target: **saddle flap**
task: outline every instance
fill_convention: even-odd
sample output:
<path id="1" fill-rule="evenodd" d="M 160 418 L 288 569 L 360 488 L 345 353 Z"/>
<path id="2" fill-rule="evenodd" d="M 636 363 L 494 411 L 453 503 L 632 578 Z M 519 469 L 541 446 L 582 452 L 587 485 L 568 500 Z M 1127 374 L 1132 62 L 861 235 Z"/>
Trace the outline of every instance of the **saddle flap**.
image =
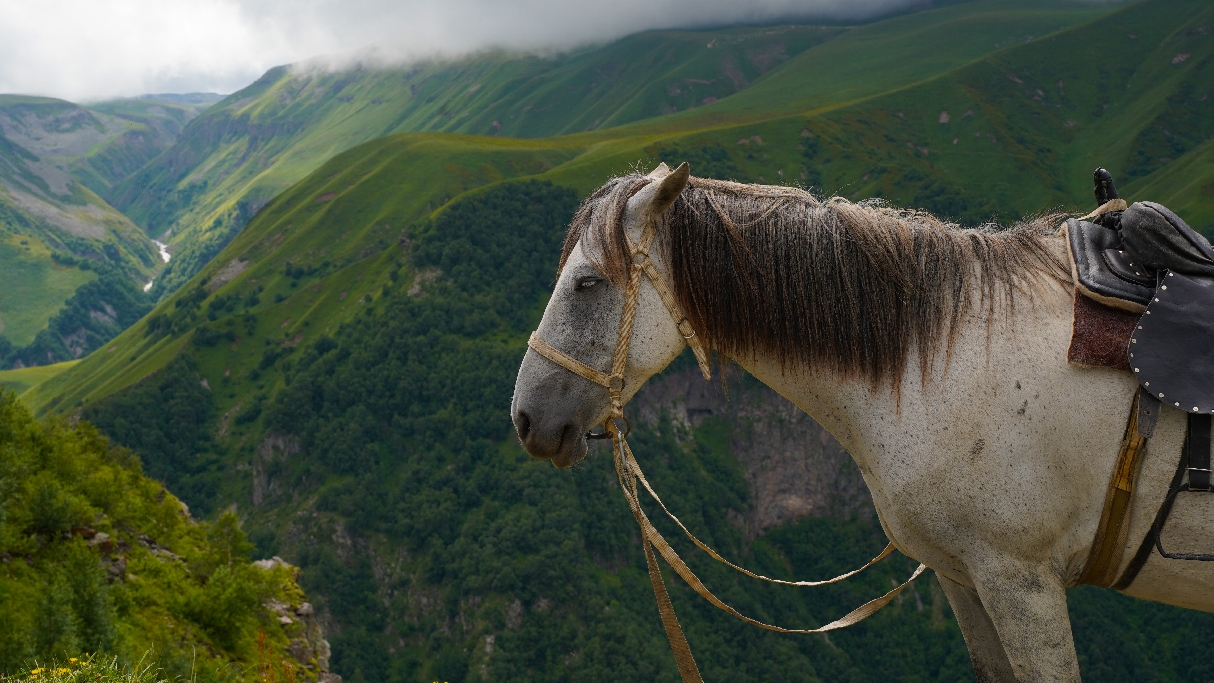
<path id="1" fill-rule="evenodd" d="M 1161 279 L 1160 285 L 1141 318 L 1131 339 L 1129 356 L 1132 369 L 1143 387 L 1163 403 L 1191 413 L 1214 414 L 1214 337 L 1214 278 L 1186 275 L 1168 271 Z"/>
<path id="2" fill-rule="evenodd" d="M 1069 219 L 1065 225 L 1076 288 L 1084 295 L 1103 304 L 1132 312 L 1142 312 L 1151 299 L 1154 291 L 1154 277 L 1140 264 L 1135 263 L 1129 256 L 1121 250 L 1117 231 L 1083 220 Z"/>
<path id="3" fill-rule="evenodd" d="M 1121 249 L 1105 249 L 1101 254 L 1110 273 L 1123 280 L 1149 288 L 1153 290 L 1156 284 L 1154 272 L 1150 272 L 1140 263 L 1135 263 L 1127 252 Z"/>

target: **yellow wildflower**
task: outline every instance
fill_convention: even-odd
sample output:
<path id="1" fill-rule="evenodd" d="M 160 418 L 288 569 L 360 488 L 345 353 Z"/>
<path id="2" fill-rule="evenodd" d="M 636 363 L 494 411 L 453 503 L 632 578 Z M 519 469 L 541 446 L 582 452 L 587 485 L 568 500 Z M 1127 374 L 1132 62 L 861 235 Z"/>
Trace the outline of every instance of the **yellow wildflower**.
<path id="1" fill-rule="evenodd" d="M 71 672 L 69 668 L 59 667 L 61 668 L 56 668 L 54 672 L 57 676 L 58 675 Z"/>
<path id="2" fill-rule="evenodd" d="M 69 662 L 74 664 L 75 663 L 79 660 L 78 659 L 74 657 L 70 658 L 69 657 Z"/>

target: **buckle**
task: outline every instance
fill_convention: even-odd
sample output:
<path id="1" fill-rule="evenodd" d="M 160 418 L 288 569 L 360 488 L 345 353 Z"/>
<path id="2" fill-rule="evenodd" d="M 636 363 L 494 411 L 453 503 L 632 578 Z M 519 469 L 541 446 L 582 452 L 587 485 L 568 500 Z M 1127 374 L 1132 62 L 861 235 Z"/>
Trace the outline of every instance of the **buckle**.
<path id="1" fill-rule="evenodd" d="M 696 334 L 694 330 L 687 319 L 685 317 L 677 323 L 678 330 L 685 340 L 689 340 L 695 338 Z"/>
<path id="2" fill-rule="evenodd" d="M 613 434 L 605 429 L 601 432 L 589 432 L 585 435 L 587 439 L 594 440 L 611 439 Z M 631 431 L 631 424 L 627 417 L 621 415 L 617 418 L 608 418 L 608 420 L 623 420 L 625 428 L 621 433 L 621 438 L 627 437 Z M 615 425 L 616 430 L 620 431 L 618 425 Z"/>

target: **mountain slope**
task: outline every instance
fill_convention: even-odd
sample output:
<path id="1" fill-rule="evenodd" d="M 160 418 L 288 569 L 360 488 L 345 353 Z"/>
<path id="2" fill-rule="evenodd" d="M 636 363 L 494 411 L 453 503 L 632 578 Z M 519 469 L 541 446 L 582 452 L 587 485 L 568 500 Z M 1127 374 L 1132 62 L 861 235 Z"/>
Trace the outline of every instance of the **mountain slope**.
<path id="1" fill-rule="evenodd" d="M 85 106 L 91 113 L 111 118 L 122 130 L 121 134 L 94 144 L 87 151 L 70 162 L 71 174 L 99 194 L 104 194 L 109 187 L 125 179 L 174 143 L 185 126 L 222 97 L 218 95 L 197 93 L 190 95 L 154 95 L 97 102 Z"/>
<path id="2" fill-rule="evenodd" d="M 452 62 L 424 63 L 401 69 L 356 68 L 331 72 L 308 64 L 274 69 L 191 124 L 175 146 L 105 196 L 152 235 L 168 235 L 178 257 L 153 290 L 162 296 L 190 278 L 233 237 L 268 200 L 341 150 L 389 133 L 425 130 L 532 137 L 596 130 L 579 138 L 585 147 L 620 136 L 608 127 L 632 123 L 633 134 L 667 133 L 758 119 L 834 105 L 929 78 L 1025 38 L 1047 34 L 1107 12 L 1107 8 L 1066 3 L 983 0 L 898 17 L 855 28 L 794 26 L 703 31 L 658 31 L 631 36 L 607 46 L 552 58 L 491 53 Z"/>
<path id="3" fill-rule="evenodd" d="M 516 365 L 543 305 L 563 220 L 579 196 L 635 163 L 688 160 L 697 175 L 812 185 L 857 198 L 881 197 L 972 221 L 1029 214 L 1052 205 L 1091 209 L 1090 172 L 1096 162 L 1110 167 L 1130 200 L 1167 196 L 1199 206 L 1208 175 L 1207 109 L 1213 17 L 1207 3 L 1154 0 L 1122 8 L 1062 33 L 1004 49 L 912 85 L 793 115 L 670 131 L 662 119 L 589 134 L 530 140 L 420 133 L 386 136 L 342 152 L 276 198 L 196 277 L 105 348 L 23 395 L 39 412 L 76 412 L 139 449 L 148 466 L 202 512 L 238 503 L 260 548 L 299 561 L 322 610 L 342 631 L 334 640 L 334 666 L 353 680 L 675 680 L 630 522 L 602 453 L 571 474 L 531 461 L 514 445 L 505 409 Z M 694 368 L 683 358 L 629 408 L 637 423 L 634 445 L 666 499 L 728 556 L 781 576 L 820 577 L 862 561 L 881 541 L 853 467 L 826 434 L 764 388 L 730 377 L 731 404 L 694 378 Z M 928 580 L 873 621 L 825 641 L 760 633 L 715 614 L 679 584 L 671 590 L 690 639 L 714 680 L 972 680 L 962 643 L 941 596 Z M 1133 601 L 1106 591 L 1083 589 L 1071 593 L 1076 639 L 1087 681 L 1200 680 L 1203 665 L 1180 646 L 1212 628 L 1207 615 Z M 803 596 L 738 583 L 691 555 L 697 572 L 749 612 L 784 623 L 819 624 L 874 595 L 910 568 L 899 558 L 856 585 Z M 195 364 L 209 391 L 171 380 L 182 358 Z M 779 498 L 781 481 L 820 497 L 811 504 Z M 153 409 L 168 404 L 192 407 L 177 414 Z M 1182 215 L 1208 231 L 1197 212 Z"/>
<path id="4" fill-rule="evenodd" d="M 842 31 L 838 28 L 786 27 L 770 29 L 735 29 L 711 32 L 658 32 L 629 37 L 607 47 L 551 58 L 490 53 L 451 62 L 424 63 L 408 68 L 361 68 L 332 72 L 320 65 L 277 68 L 215 107 L 187 129 L 175 146 L 106 196 L 149 232 L 175 244 L 177 256 L 154 291 L 169 292 L 192 275 L 228 242 L 269 199 L 337 153 L 369 139 L 400 131 L 443 130 L 458 132 L 546 135 L 623 120 L 662 114 L 663 110 L 727 96 L 782 61 Z"/>
<path id="5" fill-rule="evenodd" d="M 258 632 L 265 634 L 263 660 L 279 669 L 287 661 L 310 681 L 325 671 L 325 659 L 307 661 L 326 648 L 314 619 L 281 621 L 269 605 L 298 608 L 304 599 L 291 568 L 274 561 L 251 565 L 246 558 L 251 548 L 231 513 L 214 524 L 192 520 L 184 506 L 158 483 L 140 474 L 138 460 L 110 443 L 90 426 L 36 422 L 10 392 L 0 391 L 0 559 L 0 607 L 6 618 L 0 633 L 0 673 L 9 674 L 87 654 L 118 655 L 124 664 L 159 665 L 170 676 L 206 681 L 264 680 L 254 672 L 259 659 Z"/>
<path id="6" fill-rule="evenodd" d="M 5 368 L 15 364 L 41 364 L 78 357 L 122 329 L 130 316 L 140 317 L 147 311 L 135 283 L 142 284 L 162 263 L 155 246 L 141 230 L 98 195 L 171 145 L 181 129 L 205 107 L 205 103 L 178 103 L 141 99 L 100 103 L 89 108 L 50 98 L 0 96 L 0 260 L 5 266 L 0 271 L 0 362 Z M 74 306 L 85 302 L 105 320 L 96 325 L 87 315 L 66 331 L 50 331 L 39 344 L 26 348 L 57 316 L 61 318 Z M 104 280 L 104 297 L 79 289 L 99 276 Z"/>
<path id="7" fill-rule="evenodd" d="M 610 139 L 575 136 L 530 140 L 424 134 L 391 135 L 339 155 L 279 197 L 190 284 L 164 301 L 152 316 L 123 333 L 109 347 L 25 395 L 38 411 L 88 405 L 156 371 L 181 351 L 202 353 L 226 338 L 234 353 L 233 361 L 203 361 L 203 367 L 236 381 L 269 356 L 234 339 L 251 335 L 306 340 L 337 327 L 364 308 L 357 302 L 409 273 L 401 264 L 413 225 L 462 193 L 512 177 L 536 175 L 585 193 L 638 159 L 690 160 L 694 173 L 753 181 L 804 182 L 858 198 L 880 197 L 966 219 L 983 220 L 996 212 L 1012 218 L 1055 205 L 1085 207 L 1090 203 L 1089 166 L 1105 164 L 1121 179 L 1136 149 L 1133 143 L 1176 112 L 1159 106 L 1164 85 L 1179 93 L 1209 83 L 1210 41 L 1194 30 L 1212 22 L 1211 10 L 1198 1 L 1162 4 L 1158 0 L 1134 5 L 1050 39 L 1012 48 L 911 88 L 820 113 L 671 135 L 634 135 Z M 1123 184 L 1129 193 L 1156 180 L 1170 185 L 1172 161 L 1142 180 Z M 1172 65 L 1175 35 L 1194 58 Z M 261 382 L 232 388 L 233 398 L 265 389 Z M 1109 56 L 1102 61 L 1081 58 L 1096 50 Z M 1194 98 L 1192 107 L 1206 107 L 1208 100 Z M 1047 99 L 1043 86 L 1052 82 L 1055 89 Z M 1209 152 L 1204 142 L 1193 158 Z M 1195 213 L 1194 226 L 1208 228 Z"/>
<path id="8" fill-rule="evenodd" d="M 135 225 L 72 175 L 70 165 L 93 150 L 127 138 L 126 128 L 131 124 L 125 120 L 92 112 L 67 102 L 43 98 L 0 96 L 0 204 L 12 215 L 20 214 L 23 218 L 9 218 L 10 227 L 21 224 L 31 235 L 50 243 L 63 252 L 83 255 L 90 250 L 100 255 L 106 245 L 112 247 L 106 256 L 118 266 L 143 275 L 155 264 L 155 250 L 151 243 Z"/>

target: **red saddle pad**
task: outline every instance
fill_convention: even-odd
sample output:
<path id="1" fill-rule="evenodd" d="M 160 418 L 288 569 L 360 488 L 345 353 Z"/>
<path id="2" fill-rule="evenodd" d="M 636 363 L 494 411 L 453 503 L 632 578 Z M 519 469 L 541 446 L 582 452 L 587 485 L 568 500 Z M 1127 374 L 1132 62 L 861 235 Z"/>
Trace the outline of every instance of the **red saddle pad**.
<path id="1" fill-rule="evenodd" d="M 1131 372 L 1128 356 L 1129 340 L 1141 315 L 1102 304 L 1076 291 L 1074 295 L 1074 313 L 1072 333 L 1068 354 L 1068 362 L 1084 366 L 1112 368 Z"/>

